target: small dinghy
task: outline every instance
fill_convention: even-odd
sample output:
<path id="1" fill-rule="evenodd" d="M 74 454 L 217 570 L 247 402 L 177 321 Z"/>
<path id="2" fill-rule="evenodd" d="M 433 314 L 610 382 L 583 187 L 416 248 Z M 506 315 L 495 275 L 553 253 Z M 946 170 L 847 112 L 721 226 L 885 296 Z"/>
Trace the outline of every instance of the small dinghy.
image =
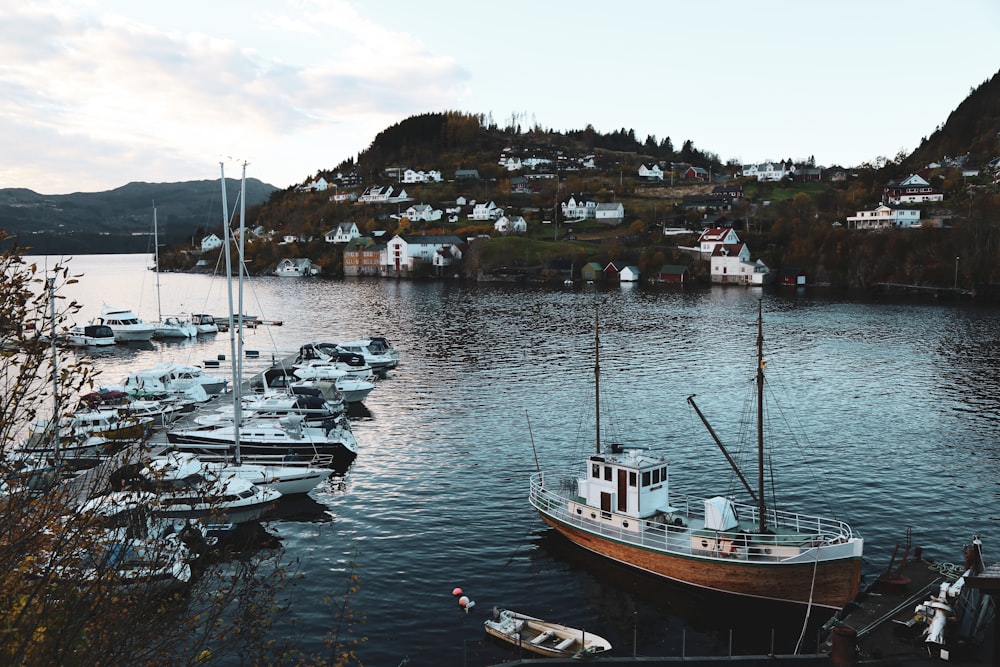
<path id="1" fill-rule="evenodd" d="M 608 652 L 611 648 L 610 642 L 600 636 L 578 629 L 546 621 L 510 610 L 494 609 L 493 618 L 484 621 L 484 627 L 487 633 L 502 640 L 543 656 L 560 658 Z"/>

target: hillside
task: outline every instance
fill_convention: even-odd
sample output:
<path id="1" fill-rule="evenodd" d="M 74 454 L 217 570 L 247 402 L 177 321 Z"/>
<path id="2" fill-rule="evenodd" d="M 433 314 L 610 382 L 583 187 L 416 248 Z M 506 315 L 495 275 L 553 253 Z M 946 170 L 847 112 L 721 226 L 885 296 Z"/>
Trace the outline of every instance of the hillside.
<path id="1" fill-rule="evenodd" d="M 982 164 L 1000 155 L 1000 71 L 989 80 L 970 92 L 969 96 L 950 114 L 946 122 L 923 139 L 919 147 L 902 161 L 901 166 L 914 171 L 934 161 L 939 161 L 944 157 L 955 158 L 966 155 L 971 166 Z"/>
<path id="2" fill-rule="evenodd" d="M 0 228 L 17 237 L 18 244 L 32 247 L 31 252 L 41 254 L 78 254 L 144 252 L 151 248 L 149 237 L 153 230 L 153 205 L 157 206 L 157 221 L 161 243 L 172 246 L 191 241 L 192 237 L 200 238 L 210 231 L 221 229 L 221 190 L 219 181 L 204 180 L 178 183 L 150 183 L 134 182 L 106 192 L 45 195 L 21 188 L 0 189 Z M 255 179 L 247 179 L 247 205 L 262 204 L 278 189 Z M 239 180 L 227 179 L 227 198 L 231 205 L 238 201 Z"/>

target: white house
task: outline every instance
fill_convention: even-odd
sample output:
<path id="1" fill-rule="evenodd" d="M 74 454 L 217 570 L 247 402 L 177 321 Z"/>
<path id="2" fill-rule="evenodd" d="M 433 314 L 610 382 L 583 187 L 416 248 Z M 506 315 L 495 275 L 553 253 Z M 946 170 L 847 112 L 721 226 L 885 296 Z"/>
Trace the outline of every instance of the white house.
<path id="1" fill-rule="evenodd" d="M 847 217 L 848 229 L 879 229 L 920 227 L 920 211 L 916 209 L 908 209 L 882 204 L 871 210 L 865 210 L 857 211 L 856 215 Z"/>
<path id="2" fill-rule="evenodd" d="M 489 220 L 497 220 L 504 212 L 502 208 L 497 207 L 492 200 L 484 203 L 475 203 L 473 210 L 468 216 L 469 219 L 482 221 Z"/>
<path id="3" fill-rule="evenodd" d="M 335 202 L 352 202 L 357 201 L 358 197 L 357 193 L 353 192 L 341 192 L 336 189 L 334 195 L 330 196 L 328 200 Z"/>
<path id="4" fill-rule="evenodd" d="M 274 275 L 282 277 L 297 277 L 314 276 L 319 274 L 320 270 L 309 258 L 287 258 L 280 261 L 273 272 Z"/>
<path id="5" fill-rule="evenodd" d="M 714 252 L 715 248 L 720 245 L 733 245 L 741 243 L 735 230 L 728 228 L 711 228 L 703 231 L 697 242 L 700 253 L 704 256 L 711 256 Z"/>
<path id="6" fill-rule="evenodd" d="M 567 200 L 561 203 L 562 214 L 565 220 L 579 220 L 591 218 L 595 218 L 597 203 L 584 195 L 571 195 Z"/>
<path id="7" fill-rule="evenodd" d="M 411 169 L 407 169 L 403 172 L 402 183 L 419 183 L 442 182 L 441 172 L 437 170 L 417 171 Z"/>
<path id="8" fill-rule="evenodd" d="M 203 237 L 200 244 L 202 253 L 203 252 L 214 250 L 220 248 L 223 243 L 221 239 L 213 233 L 207 236 Z"/>
<path id="9" fill-rule="evenodd" d="M 638 170 L 638 177 L 650 180 L 658 180 L 662 181 L 664 178 L 663 170 L 658 165 L 654 164 L 650 167 L 647 168 L 645 164 L 641 164 Z"/>
<path id="10" fill-rule="evenodd" d="M 355 222 L 341 222 L 335 228 L 324 235 L 325 242 L 329 243 L 344 244 L 349 243 L 352 239 L 360 237 L 360 231 Z"/>
<path id="11" fill-rule="evenodd" d="M 619 202 L 610 202 L 608 203 L 598 203 L 595 208 L 595 219 L 599 222 L 615 225 L 620 224 L 624 219 L 624 210 L 623 205 Z"/>
<path id="12" fill-rule="evenodd" d="M 501 157 L 498 164 L 505 167 L 509 171 L 514 171 L 522 169 L 522 163 L 519 157 L 510 156 L 508 157 Z"/>
<path id="13" fill-rule="evenodd" d="M 777 162 L 767 162 L 762 164 L 743 165 L 742 172 L 744 177 L 752 177 L 759 181 L 779 181 L 793 174 L 795 170 L 793 163 Z"/>
<path id="14" fill-rule="evenodd" d="M 721 284 L 760 285 L 770 282 L 770 270 L 760 259 L 753 263 L 750 259 L 750 251 L 744 242 L 733 244 L 721 244 L 716 247 L 711 257 L 711 282 Z"/>
<path id="15" fill-rule="evenodd" d="M 436 221 L 441 219 L 442 215 L 442 211 L 434 208 L 426 204 L 415 204 L 407 208 L 403 215 L 411 221 Z"/>
<path id="16" fill-rule="evenodd" d="M 453 261 L 462 257 L 462 240 L 453 235 L 407 235 L 395 235 L 386 245 L 385 255 L 382 263 L 388 275 L 399 275 L 413 271 L 421 262 L 437 267 L 449 266 Z"/>
<path id="17" fill-rule="evenodd" d="M 883 188 L 883 203 L 891 205 L 909 204 L 929 202 L 939 202 L 944 200 L 944 194 L 932 187 L 928 182 L 918 174 L 913 174 L 899 182 L 890 182 Z"/>
<path id="18" fill-rule="evenodd" d="M 383 186 L 378 186 L 374 185 L 368 187 L 359 198 L 359 201 L 365 203 L 391 203 L 404 201 L 409 198 L 403 188 L 396 189 L 393 185 Z"/>
<path id="19" fill-rule="evenodd" d="M 519 234 L 527 233 L 527 224 L 525 220 L 522 216 L 510 216 L 502 215 L 494 224 L 494 228 L 496 232 L 502 235 Z"/>

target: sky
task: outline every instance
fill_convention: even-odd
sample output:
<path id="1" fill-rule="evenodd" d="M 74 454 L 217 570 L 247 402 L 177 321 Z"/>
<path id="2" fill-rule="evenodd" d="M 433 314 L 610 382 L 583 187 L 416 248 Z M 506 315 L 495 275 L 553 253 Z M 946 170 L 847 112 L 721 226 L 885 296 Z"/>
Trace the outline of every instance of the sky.
<path id="1" fill-rule="evenodd" d="M 853 166 L 916 149 L 974 89 L 1000 71 L 1000 3 L 995 0 L 898 0 L 644 1 L 544 0 L 526 5 L 463 0 L 226 0 L 149 2 L 132 0 L 34 0 L 0 4 L 0 188 L 22 187 L 44 194 L 105 191 L 133 182 L 172 182 L 218 178 L 221 163 L 230 177 L 246 174 L 281 188 L 307 181 L 367 148 L 380 130 L 414 115 L 445 110 L 484 114 L 498 123 L 565 131 L 592 126 L 601 133 L 630 128 L 639 140 L 669 138 L 677 149 L 688 139 L 697 149 L 743 163 L 814 157 L 819 165 Z"/>

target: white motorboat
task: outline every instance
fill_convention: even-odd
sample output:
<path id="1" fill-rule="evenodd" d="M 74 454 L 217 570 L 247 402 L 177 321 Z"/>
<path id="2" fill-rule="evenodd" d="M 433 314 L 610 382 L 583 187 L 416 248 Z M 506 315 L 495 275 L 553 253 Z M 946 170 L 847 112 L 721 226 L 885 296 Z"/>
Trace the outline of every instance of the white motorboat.
<path id="1" fill-rule="evenodd" d="M 306 424 L 319 424 L 338 417 L 344 413 L 344 402 L 342 398 L 329 400 L 319 395 L 318 389 L 311 393 L 293 393 L 288 390 L 271 389 L 264 393 L 242 397 L 241 418 L 248 420 L 276 419 L 293 415 L 300 415 Z M 235 419 L 233 406 L 226 406 L 214 412 L 200 415 L 193 420 L 198 424 L 207 425 L 217 424 Z"/>
<path id="2" fill-rule="evenodd" d="M 134 395 L 121 391 L 103 388 L 82 396 L 80 405 L 89 409 L 96 408 L 117 409 L 121 415 L 152 419 L 152 426 L 166 426 L 173 422 L 182 414 L 194 411 L 196 401 L 168 394 L 156 395 L 151 394 L 142 398 L 138 398 Z"/>
<path id="3" fill-rule="evenodd" d="M 154 333 L 154 338 L 165 339 L 184 339 L 197 337 L 198 333 L 198 328 L 189 321 L 177 316 L 167 316 L 160 321 L 155 323 L 156 329 Z"/>
<path id="4" fill-rule="evenodd" d="M 100 317 L 93 320 L 92 324 L 109 326 L 114 333 L 115 340 L 119 342 L 140 341 L 150 341 L 157 327 L 153 324 L 145 322 L 132 311 L 128 309 L 113 307 L 106 304 L 102 307 Z"/>
<path id="5" fill-rule="evenodd" d="M 219 332 L 219 327 L 213 315 L 202 313 L 196 313 L 189 316 L 192 324 L 196 328 L 198 335 L 214 334 Z"/>
<path id="6" fill-rule="evenodd" d="M 148 369 L 128 374 L 119 384 L 109 387 L 134 394 L 143 393 L 160 393 L 178 395 L 202 401 L 219 394 L 228 387 L 229 380 L 223 377 L 206 374 L 200 366 L 165 362 Z"/>
<path id="7" fill-rule="evenodd" d="M 165 457 L 150 460 L 134 477 L 121 476 L 121 482 L 133 490 L 145 491 L 155 494 L 153 505 L 155 515 L 169 518 L 206 520 L 211 523 L 244 523 L 260 519 L 281 496 L 280 492 L 272 488 L 257 485 L 245 479 L 233 476 L 221 476 L 206 468 L 195 457 L 190 461 L 180 461 Z"/>
<path id="8" fill-rule="evenodd" d="M 302 379 L 296 372 L 278 368 L 269 369 L 250 382 L 251 390 L 262 393 L 272 389 L 282 389 L 290 393 L 300 395 L 310 394 L 319 396 L 334 404 L 342 403 L 362 403 L 377 385 L 369 379 L 359 379 L 344 370 L 331 366 L 320 365 L 306 368 L 301 373 L 313 379 Z"/>
<path id="9" fill-rule="evenodd" d="M 156 473 L 158 480 L 175 479 L 197 475 L 208 477 L 244 479 L 258 486 L 269 488 L 279 492 L 283 496 L 305 494 L 330 477 L 333 472 L 332 468 L 300 465 L 264 465 L 244 462 L 238 463 L 226 461 L 208 461 L 193 454 L 179 451 L 171 451 L 164 455 L 151 460 L 148 467 Z"/>
<path id="10" fill-rule="evenodd" d="M 70 328 L 65 335 L 65 339 L 70 345 L 85 347 L 97 347 L 114 345 L 116 342 L 114 331 L 108 326 L 101 324 L 89 324 L 87 325 L 77 325 Z"/>
<path id="11" fill-rule="evenodd" d="M 337 345 L 341 350 L 362 355 L 366 362 L 377 372 L 383 372 L 396 368 L 399 362 L 399 352 L 383 337 L 371 337 L 357 340 L 338 343 Z"/>

